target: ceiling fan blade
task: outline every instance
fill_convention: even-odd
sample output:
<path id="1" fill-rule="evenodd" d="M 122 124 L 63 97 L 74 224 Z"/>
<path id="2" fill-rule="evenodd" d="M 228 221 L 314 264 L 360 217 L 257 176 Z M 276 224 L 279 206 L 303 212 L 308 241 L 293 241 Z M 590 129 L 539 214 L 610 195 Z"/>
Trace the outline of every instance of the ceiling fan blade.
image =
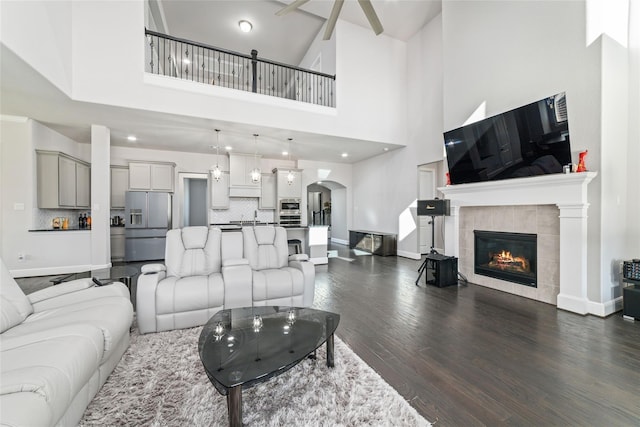
<path id="1" fill-rule="evenodd" d="M 328 20 L 323 38 L 323 40 L 329 40 L 331 37 L 333 32 L 339 15 L 342 7 L 344 3 L 344 0 L 335 0 L 331 13 Z"/>
<path id="2" fill-rule="evenodd" d="M 383 27 L 372 5 L 370 0 L 358 0 L 358 1 L 370 24 L 375 34 L 378 35 L 383 32 Z"/>
<path id="3" fill-rule="evenodd" d="M 277 16 L 282 16 L 287 14 L 298 8 L 306 3 L 311 0 L 296 0 L 291 3 L 278 11 L 276 13 Z"/>

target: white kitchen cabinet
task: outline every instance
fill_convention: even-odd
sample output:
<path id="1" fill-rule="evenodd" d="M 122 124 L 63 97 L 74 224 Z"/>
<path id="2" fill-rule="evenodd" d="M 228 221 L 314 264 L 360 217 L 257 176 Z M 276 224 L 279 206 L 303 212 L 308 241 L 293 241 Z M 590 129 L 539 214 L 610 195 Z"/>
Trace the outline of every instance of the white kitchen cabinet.
<path id="1" fill-rule="evenodd" d="M 129 162 L 129 190 L 136 191 L 142 190 L 151 191 L 155 191 L 174 192 L 174 171 L 175 163 L 151 162 Z"/>
<path id="2" fill-rule="evenodd" d="M 229 209 L 229 178 L 230 176 L 228 172 L 223 172 L 221 176 L 219 181 L 216 181 L 210 172 L 210 205 L 211 209 Z"/>
<path id="3" fill-rule="evenodd" d="M 259 201 L 259 209 L 276 209 L 276 175 L 272 173 L 263 173 L 261 180 L 261 193 Z"/>
<path id="4" fill-rule="evenodd" d="M 36 150 L 37 156 L 37 197 L 38 207 L 43 209 L 76 208 L 90 208 L 90 164 L 60 152 L 40 150 Z"/>
<path id="5" fill-rule="evenodd" d="M 233 154 L 229 154 L 230 190 L 230 196 L 235 197 L 260 197 L 260 182 L 254 183 L 251 179 L 250 172 L 257 167 L 260 168 L 261 156 L 256 156 L 249 154 L 242 154 L 237 153 Z"/>
<path id="6" fill-rule="evenodd" d="M 160 164 L 153 163 L 151 166 L 151 189 L 157 191 L 162 191 L 173 192 L 174 188 L 174 164 Z"/>
<path id="7" fill-rule="evenodd" d="M 129 171 L 127 167 L 121 166 L 111 166 L 111 209 L 125 209 L 125 196 L 126 192 L 129 188 Z"/>
<path id="8" fill-rule="evenodd" d="M 277 199 L 301 199 L 302 195 L 301 170 L 295 169 L 276 169 L 277 193 Z M 293 180 L 291 184 L 288 183 L 287 177 L 290 171 L 293 175 Z"/>
<path id="9" fill-rule="evenodd" d="M 131 162 L 128 169 L 129 173 L 129 190 L 151 190 L 151 165 L 148 163 L 135 163 Z"/>

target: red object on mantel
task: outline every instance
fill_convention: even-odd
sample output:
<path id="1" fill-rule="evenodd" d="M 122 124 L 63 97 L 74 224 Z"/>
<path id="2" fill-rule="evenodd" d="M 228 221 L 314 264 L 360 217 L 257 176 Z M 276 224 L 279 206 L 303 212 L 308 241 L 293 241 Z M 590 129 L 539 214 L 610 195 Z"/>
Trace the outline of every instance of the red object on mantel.
<path id="1" fill-rule="evenodd" d="M 447 171 L 446 176 L 446 184 L 447 186 L 451 185 L 450 176 L 450 175 Z"/>
<path id="2" fill-rule="evenodd" d="M 582 151 L 584 152 L 579 153 L 579 161 L 576 170 L 576 172 L 585 172 L 587 171 L 585 163 L 585 158 L 587 154 L 588 150 Z"/>

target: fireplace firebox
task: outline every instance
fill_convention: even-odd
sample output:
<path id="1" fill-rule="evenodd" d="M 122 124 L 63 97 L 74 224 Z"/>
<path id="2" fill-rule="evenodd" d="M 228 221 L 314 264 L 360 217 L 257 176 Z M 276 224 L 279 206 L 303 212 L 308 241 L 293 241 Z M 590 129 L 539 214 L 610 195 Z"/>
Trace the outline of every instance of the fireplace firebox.
<path id="1" fill-rule="evenodd" d="M 537 288 L 537 234 L 495 232 L 474 230 L 474 273 Z"/>

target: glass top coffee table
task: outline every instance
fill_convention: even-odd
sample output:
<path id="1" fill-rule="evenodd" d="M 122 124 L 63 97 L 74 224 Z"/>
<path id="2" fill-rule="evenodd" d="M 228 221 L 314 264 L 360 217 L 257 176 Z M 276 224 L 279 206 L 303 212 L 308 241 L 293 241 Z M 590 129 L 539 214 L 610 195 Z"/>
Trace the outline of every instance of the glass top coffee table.
<path id="1" fill-rule="evenodd" d="M 217 390 L 227 397 L 229 424 L 234 427 L 242 425 L 242 389 L 260 383 L 285 372 L 310 355 L 315 356 L 315 352 L 325 341 L 327 345 L 327 367 L 334 367 L 334 334 L 340 319 L 340 315 L 309 308 L 299 308 L 266 306 L 222 310 L 213 316 L 204 327 L 200 335 L 198 347 L 200 357 L 208 377 Z"/>

